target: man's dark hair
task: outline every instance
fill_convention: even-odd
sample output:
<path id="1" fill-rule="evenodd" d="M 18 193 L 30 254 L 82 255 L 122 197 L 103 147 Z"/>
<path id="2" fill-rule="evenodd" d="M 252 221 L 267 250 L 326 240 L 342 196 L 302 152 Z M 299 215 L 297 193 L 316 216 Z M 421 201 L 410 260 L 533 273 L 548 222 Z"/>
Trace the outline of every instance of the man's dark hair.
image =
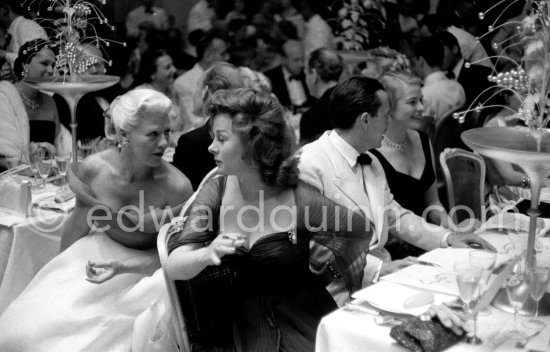
<path id="1" fill-rule="evenodd" d="M 436 36 L 441 42 L 442 44 L 450 49 L 457 47 L 460 54 L 461 55 L 462 55 L 459 44 L 457 39 L 454 35 L 447 31 L 442 31 L 438 33 L 437 32 Z"/>
<path id="2" fill-rule="evenodd" d="M 438 37 L 434 36 L 430 36 L 422 39 L 418 44 L 415 50 L 415 54 L 417 58 L 421 57 L 426 61 L 429 66 L 433 67 L 437 67 L 441 68 L 443 66 L 444 54 L 444 50 L 443 45 L 441 41 Z"/>
<path id="3" fill-rule="evenodd" d="M 363 76 L 353 76 L 335 86 L 331 94 L 329 114 L 331 122 L 334 128 L 346 130 L 352 128 L 356 120 L 359 115 L 366 112 L 373 116 L 375 116 L 381 106 L 381 102 L 376 92 L 384 90 L 383 86 L 377 80 Z"/>
<path id="4" fill-rule="evenodd" d="M 338 81 L 343 71 L 344 65 L 342 57 L 337 53 L 332 50 L 325 48 L 320 48 L 313 51 L 310 55 L 308 62 L 308 69 L 315 69 L 320 78 L 325 82 Z"/>

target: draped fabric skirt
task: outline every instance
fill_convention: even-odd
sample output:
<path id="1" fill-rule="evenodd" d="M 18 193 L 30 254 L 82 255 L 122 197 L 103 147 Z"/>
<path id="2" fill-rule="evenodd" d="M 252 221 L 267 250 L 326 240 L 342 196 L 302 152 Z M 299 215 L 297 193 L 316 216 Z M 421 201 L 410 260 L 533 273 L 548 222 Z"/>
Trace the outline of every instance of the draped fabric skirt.
<path id="1" fill-rule="evenodd" d="M 92 233 L 76 242 L 46 265 L 36 276 L 24 291 L 8 308 L 0 318 L 0 352 L 23 351 L 47 352 L 80 351 L 134 351 L 147 350 L 153 333 L 164 333 L 157 323 L 164 322 L 160 316 L 170 311 L 162 271 L 158 269 L 152 277 L 139 274 L 122 274 L 102 284 L 94 284 L 86 280 L 85 268 L 88 261 L 124 260 L 130 258 L 150 256 L 157 256 L 156 249 L 140 250 L 127 248 L 112 240 L 105 233 Z M 163 338 L 171 337 L 166 333 Z"/>

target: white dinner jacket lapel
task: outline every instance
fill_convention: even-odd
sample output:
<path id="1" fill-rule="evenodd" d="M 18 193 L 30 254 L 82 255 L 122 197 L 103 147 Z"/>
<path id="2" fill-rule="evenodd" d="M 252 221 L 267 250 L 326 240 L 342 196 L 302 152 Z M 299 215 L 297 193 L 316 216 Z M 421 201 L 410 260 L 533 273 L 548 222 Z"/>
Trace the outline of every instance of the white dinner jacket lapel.
<path id="1" fill-rule="evenodd" d="M 376 189 L 367 183 L 367 187 L 368 197 L 362 183 L 350 181 L 357 178 L 350 167 L 348 162 L 328 138 L 328 134 L 324 134 L 321 138 L 323 141 L 323 146 L 328 157 L 332 165 L 334 172 L 334 176 L 332 179 L 333 184 L 341 193 L 344 197 L 344 199 L 335 193 L 331 198 L 341 204 L 345 205 L 353 210 L 362 209 L 368 205 L 371 212 L 368 217 L 371 221 L 375 228 L 379 228 L 381 224 L 376 221 L 377 213 L 373 213 L 372 203 L 380 201 L 380 196 L 375 194 Z M 364 170 L 370 169 L 367 166 Z M 370 196 L 370 204 L 369 205 L 369 198 Z"/>

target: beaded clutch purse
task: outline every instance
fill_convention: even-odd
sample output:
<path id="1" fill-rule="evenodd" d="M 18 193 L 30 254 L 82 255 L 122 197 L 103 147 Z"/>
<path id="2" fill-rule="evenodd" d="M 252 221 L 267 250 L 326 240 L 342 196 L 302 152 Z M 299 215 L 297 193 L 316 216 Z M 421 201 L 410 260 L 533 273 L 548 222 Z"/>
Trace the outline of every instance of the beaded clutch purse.
<path id="1" fill-rule="evenodd" d="M 445 327 L 437 320 L 424 320 L 419 317 L 415 317 L 402 325 L 393 327 L 390 332 L 390 336 L 396 340 L 398 344 L 414 352 L 437 352 L 442 351 L 453 345 L 462 339 L 464 335 L 460 336 L 455 334 L 452 330 Z"/>

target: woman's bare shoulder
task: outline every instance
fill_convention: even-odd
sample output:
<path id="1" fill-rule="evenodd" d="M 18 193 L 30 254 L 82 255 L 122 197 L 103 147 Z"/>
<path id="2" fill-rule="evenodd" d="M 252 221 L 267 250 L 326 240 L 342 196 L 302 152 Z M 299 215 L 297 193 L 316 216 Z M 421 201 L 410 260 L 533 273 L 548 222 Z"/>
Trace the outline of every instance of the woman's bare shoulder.
<path id="1" fill-rule="evenodd" d="M 163 162 L 160 167 L 160 175 L 161 187 L 168 192 L 173 193 L 177 193 L 177 197 L 186 196 L 184 195 L 190 196 L 193 192 L 192 186 L 189 180 L 181 171 L 171 164 L 167 162 Z"/>
<path id="2" fill-rule="evenodd" d="M 79 177 L 84 183 L 88 183 L 92 181 L 110 170 L 112 165 L 116 162 L 116 155 L 114 155 L 115 151 L 112 149 L 109 149 L 93 154 L 84 159 L 80 165 L 79 170 Z"/>

